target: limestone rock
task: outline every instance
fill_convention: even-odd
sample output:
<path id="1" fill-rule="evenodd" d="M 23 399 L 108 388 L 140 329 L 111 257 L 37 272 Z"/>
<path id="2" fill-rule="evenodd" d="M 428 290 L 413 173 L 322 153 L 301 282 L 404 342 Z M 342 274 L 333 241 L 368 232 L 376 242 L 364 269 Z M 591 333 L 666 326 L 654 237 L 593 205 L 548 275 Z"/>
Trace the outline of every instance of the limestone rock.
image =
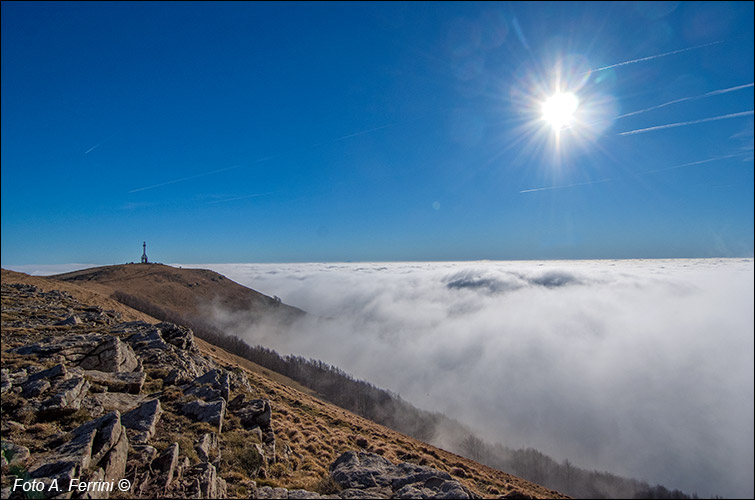
<path id="1" fill-rule="evenodd" d="M 155 325 L 140 321 L 117 324 L 112 331 L 125 337 L 128 344 L 134 349 L 144 366 L 162 369 L 168 367 L 172 369 L 163 382 L 163 387 L 187 383 L 215 367 L 214 362 L 199 353 L 195 346 L 192 333 L 190 343 L 188 339 L 192 330 L 167 323 L 162 323 Z M 162 334 L 167 335 L 170 340 L 179 345 L 167 341 Z M 186 350 L 179 346 L 188 346 Z"/>
<path id="2" fill-rule="evenodd" d="M 199 458 L 200 462 L 212 462 L 211 457 L 215 460 L 220 459 L 220 452 L 217 433 L 205 433 L 200 437 L 195 445 L 195 449 Z"/>
<path id="3" fill-rule="evenodd" d="M 134 409 L 142 403 L 146 398 L 147 396 L 124 393 L 112 392 L 114 393 L 106 392 L 102 393 L 96 393 L 92 394 L 92 398 L 96 400 L 99 405 L 106 410 L 117 410 L 123 414 L 124 414 Z"/>
<path id="4" fill-rule="evenodd" d="M 87 395 L 90 385 L 83 377 L 74 377 L 56 384 L 51 390 L 54 394 L 42 403 L 40 408 L 40 412 L 48 416 L 53 416 L 73 413 L 79 409 L 85 396 Z"/>
<path id="5" fill-rule="evenodd" d="M 77 325 L 82 324 L 82 320 L 77 316 L 75 315 L 71 315 L 65 319 L 57 322 L 58 323 L 54 323 L 55 326 L 60 326 Z"/>
<path id="6" fill-rule="evenodd" d="M 35 380 L 26 382 L 21 386 L 22 390 L 21 395 L 26 398 L 35 398 L 39 396 L 52 386 L 48 380 L 41 379 L 43 380 Z"/>
<path id="7" fill-rule="evenodd" d="M 199 487 L 201 495 L 200 498 L 214 499 L 215 498 L 226 498 L 227 494 L 227 488 L 225 480 L 217 476 L 217 472 L 214 465 L 207 463 L 201 463 L 189 469 L 188 476 L 197 476 L 199 483 Z"/>
<path id="8" fill-rule="evenodd" d="M 65 365 L 62 364 L 58 364 L 49 369 L 40 371 L 28 376 L 27 381 L 30 382 L 45 379 L 52 379 L 60 377 L 67 378 L 68 372 Z"/>
<path id="9" fill-rule="evenodd" d="M 146 376 L 143 371 L 133 372 L 116 372 L 112 373 L 96 370 L 86 370 L 83 375 L 91 382 L 107 387 L 110 392 L 126 392 L 134 394 L 139 394 L 144 383 Z"/>
<path id="10" fill-rule="evenodd" d="M 63 337 L 54 337 L 41 342 L 12 349 L 12 352 L 25 355 L 36 355 L 39 357 L 50 357 L 55 355 L 70 363 L 74 364 L 79 362 L 91 352 L 104 340 L 104 336 L 97 334 L 88 334 L 86 335 L 71 335 Z"/>
<path id="11" fill-rule="evenodd" d="M 222 432 L 223 419 L 225 415 L 226 404 L 223 399 L 219 399 L 211 402 L 205 402 L 201 400 L 195 400 L 183 406 L 182 413 L 200 422 L 206 422 L 218 426 L 218 432 Z"/>
<path id="12" fill-rule="evenodd" d="M 227 372 L 216 369 L 207 372 L 203 375 L 194 379 L 190 385 L 184 389 L 184 394 L 190 395 L 194 395 L 206 401 L 210 401 L 222 398 L 228 401 L 230 393 L 230 380 Z"/>
<path id="13" fill-rule="evenodd" d="M 8 369 L 2 369 L 0 372 L 0 393 L 4 394 L 8 390 L 12 387 L 12 383 L 10 379 L 10 373 Z"/>
<path id="14" fill-rule="evenodd" d="M 344 488 L 356 488 L 361 489 L 379 486 L 391 486 L 391 474 L 395 466 L 388 460 L 380 455 L 351 451 L 343 454 L 330 466 L 331 476 L 335 482 Z"/>
<path id="15" fill-rule="evenodd" d="M 281 499 L 288 500 L 288 490 L 284 488 L 273 488 L 269 486 L 264 486 L 257 489 L 257 499 Z"/>
<path id="16" fill-rule="evenodd" d="M 139 363 L 133 350 L 129 345 L 123 342 L 117 336 L 107 336 L 95 349 L 90 352 L 80 361 L 79 366 L 85 370 L 96 370 L 104 372 L 131 372 L 139 369 Z"/>
<path id="17" fill-rule="evenodd" d="M 161 472 L 161 482 L 165 488 L 169 487 L 172 481 L 178 461 L 179 447 L 178 443 L 173 443 L 156 459 L 152 463 L 152 468 Z"/>
<path id="18" fill-rule="evenodd" d="M 382 497 L 411 498 L 454 498 L 463 499 L 474 498 L 473 493 L 445 472 L 425 466 L 405 462 L 395 465 L 380 455 L 351 451 L 343 454 L 330 467 L 332 479 L 346 490 L 341 492 L 342 499 L 347 489 L 365 490 L 371 489 L 371 495 L 381 490 L 386 492 L 391 491 L 390 495 Z M 349 496 L 349 498 L 358 498 L 358 496 Z"/>
<path id="19" fill-rule="evenodd" d="M 252 429 L 256 427 L 265 428 L 269 426 L 271 421 L 271 407 L 269 401 L 265 399 L 250 400 L 242 409 L 235 412 L 240 419 L 243 426 L 248 429 Z"/>
<path id="20" fill-rule="evenodd" d="M 71 440 L 61 446 L 53 452 L 49 461 L 43 463 L 30 471 L 31 478 L 44 478 L 49 481 L 56 478 L 60 484 L 66 484 L 73 478 L 80 478 L 85 470 L 91 466 L 99 466 L 103 468 L 104 477 L 117 480 L 123 477 L 128 449 L 128 442 L 124 428 L 120 425 L 120 414 L 116 411 L 86 423 L 74 430 Z"/>
<path id="21" fill-rule="evenodd" d="M 132 443 L 137 444 L 144 444 L 148 442 L 154 434 L 156 426 L 162 413 L 162 408 L 158 399 L 154 399 L 144 403 L 138 407 L 124 414 L 121 419 L 122 424 L 126 427 L 131 438 Z"/>
<path id="22" fill-rule="evenodd" d="M 288 490 L 287 495 L 288 500 L 298 500 L 315 499 L 319 499 L 322 497 L 319 494 L 311 491 L 300 489 L 294 490 Z"/>
<path id="23" fill-rule="evenodd" d="M 194 341 L 194 336 L 191 329 L 171 323 L 163 322 L 156 325 L 165 341 L 181 349 L 196 353 L 200 352 Z"/>

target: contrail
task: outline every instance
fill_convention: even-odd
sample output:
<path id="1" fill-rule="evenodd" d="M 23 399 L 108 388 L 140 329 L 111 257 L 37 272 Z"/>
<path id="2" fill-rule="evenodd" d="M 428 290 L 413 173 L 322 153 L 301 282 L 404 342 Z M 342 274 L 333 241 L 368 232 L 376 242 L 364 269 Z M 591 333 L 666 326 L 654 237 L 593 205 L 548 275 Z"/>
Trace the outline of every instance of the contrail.
<path id="1" fill-rule="evenodd" d="M 750 83 L 744 85 L 713 91 L 700 95 L 687 97 L 674 100 L 654 106 L 622 115 L 615 118 L 618 119 L 643 113 L 678 103 L 687 101 L 696 100 L 739 90 L 753 87 L 755 83 Z"/>
<path id="2" fill-rule="evenodd" d="M 86 155 L 101 145 L 104 141 L 103 141 L 90 148 L 82 154 Z"/>
<path id="3" fill-rule="evenodd" d="M 208 202 L 206 203 L 209 204 L 213 204 L 226 202 L 244 199 L 264 196 L 266 195 L 273 194 L 273 192 L 269 192 L 267 193 L 263 193 L 253 194 L 242 196 L 224 199 Z"/>
<path id="4" fill-rule="evenodd" d="M 719 156 L 703 160 L 695 161 L 669 167 L 638 172 L 637 175 L 653 173 L 692 166 L 721 160 L 745 155 L 747 152 L 739 153 Z M 624 179 L 608 179 L 565 185 L 546 187 L 529 189 L 520 191 L 518 193 L 526 193 L 575 187 L 579 186 L 602 183 L 614 181 L 619 181 Z"/>
<path id="5" fill-rule="evenodd" d="M 703 160 L 696 161 L 668 167 L 640 172 L 641 174 L 652 173 L 687 167 L 711 162 L 743 155 L 747 153 L 736 153 L 732 154 L 720 156 Z"/>
<path id="6" fill-rule="evenodd" d="M 686 48 L 664 53 L 631 60 L 618 63 L 612 65 L 590 70 L 584 73 L 593 73 L 613 68 L 636 63 L 650 60 L 684 52 L 697 49 L 722 43 L 722 40 L 709 43 Z"/>
<path id="7" fill-rule="evenodd" d="M 554 186 L 537 188 L 522 190 L 518 193 L 526 193 L 550 190 L 560 189 L 579 186 L 610 182 L 616 180 L 611 178 L 601 180 L 578 183 L 568 185 Z"/>
<path id="8" fill-rule="evenodd" d="M 751 110 L 749 111 L 741 112 L 718 116 L 683 122 L 679 122 L 640 129 L 619 133 L 618 135 L 630 135 L 648 132 L 658 130 L 683 126 L 701 123 L 745 116 L 752 115 L 755 111 Z"/>
<path id="9" fill-rule="evenodd" d="M 219 169 L 199 174 L 169 181 L 158 184 L 153 185 L 135 189 L 128 191 L 128 193 L 133 193 L 137 192 L 151 189 L 168 185 L 192 179 L 198 178 L 209 175 L 229 170 L 235 169 L 241 167 L 241 165 L 235 165 L 233 166 Z"/>
<path id="10" fill-rule="evenodd" d="M 332 142 L 336 142 L 351 138 L 376 131 L 387 128 L 391 126 L 391 124 L 387 124 L 382 126 L 366 130 L 351 134 L 340 137 L 333 140 Z"/>
<path id="11" fill-rule="evenodd" d="M 165 182 L 149 186 L 139 188 L 128 191 L 128 194 L 160 187 L 188 180 L 194 179 L 221 172 L 241 167 L 243 165 L 235 165 L 233 166 L 219 169 L 186 177 Z M 382 126 L 367 130 L 362 131 L 336 138 L 330 141 L 311 146 L 307 149 L 304 149 L 304 151 L 310 150 L 316 147 L 340 141 L 386 128 L 391 126 L 393 124 L 388 124 Z M 272 155 L 254 160 L 251 163 L 255 164 L 271 160 L 285 155 L 285 153 L 277 153 Z"/>
<path id="12" fill-rule="evenodd" d="M 361 131 L 343 136 L 330 140 L 312 145 L 309 149 L 317 148 L 325 145 L 330 144 L 348 139 L 380 130 L 390 127 L 393 124 L 388 124 L 366 130 Z"/>

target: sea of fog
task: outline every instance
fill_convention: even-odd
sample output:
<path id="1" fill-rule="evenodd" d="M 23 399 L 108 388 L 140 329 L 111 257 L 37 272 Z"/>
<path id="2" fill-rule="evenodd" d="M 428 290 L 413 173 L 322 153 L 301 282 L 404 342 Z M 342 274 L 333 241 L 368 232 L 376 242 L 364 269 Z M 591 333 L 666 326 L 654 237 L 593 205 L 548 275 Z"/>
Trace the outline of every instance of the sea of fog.
<path id="1" fill-rule="evenodd" d="M 383 388 L 390 389 L 420 408 L 442 412 L 467 424 L 485 438 L 512 447 L 534 447 L 560 461 L 567 458 L 580 467 L 610 471 L 704 496 L 753 497 L 754 411 L 754 312 L 753 259 L 665 260 L 290 264 L 207 264 L 198 266 L 212 269 L 240 283 L 312 313 L 286 333 L 238 325 L 234 331 L 248 341 L 280 351 L 320 359 Z M 227 322 L 224 311 L 216 310 L 212 312 Z"/>
<path id="2" fill-rule="evenodd" d="M 442 412 L 467 424 L 484 438 L 512 447 L 534 447 L 560 461 L 566 458 L 583 468 L 605 470 L 705 496 L 753 498 L 754 437 L 754 263 L 747 259 L 407 263 L 207 264 L 186 266 L 212 269 L 242 284 L 311 313 L 288 332 L 249 327 L 220 309 L 208 309 L 249 342 L 289 353 L 320 359 L 381 387 L 392 390 L 420 408 Z M 45 274 L 69 270 L 50 267 Z"/>

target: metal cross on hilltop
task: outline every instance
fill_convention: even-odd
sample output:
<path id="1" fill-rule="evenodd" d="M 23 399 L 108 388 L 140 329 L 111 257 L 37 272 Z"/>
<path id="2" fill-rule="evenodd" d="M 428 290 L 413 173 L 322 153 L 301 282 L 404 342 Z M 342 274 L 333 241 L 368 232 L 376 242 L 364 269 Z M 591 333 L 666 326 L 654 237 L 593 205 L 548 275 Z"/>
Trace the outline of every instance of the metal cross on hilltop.
<path id="1" fill-rule="evenodd" d="M 143 242 L 143 254 L 141 258 L 141 263 L 146 264 L 148 263 L 148 258 L 146 252 L 146 242 Z"/>

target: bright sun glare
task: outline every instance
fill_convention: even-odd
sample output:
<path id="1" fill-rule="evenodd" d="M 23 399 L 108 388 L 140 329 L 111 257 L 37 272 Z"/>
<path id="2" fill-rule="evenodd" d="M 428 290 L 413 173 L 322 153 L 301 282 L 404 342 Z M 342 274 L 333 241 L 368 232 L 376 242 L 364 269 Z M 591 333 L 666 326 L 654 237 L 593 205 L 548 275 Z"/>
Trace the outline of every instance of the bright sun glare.
<path id="1" fill-rule="evenodd" d="M 542 119 L 550 125 L 555 131 L 559 131 L 570 126 L 575 112 L 578 107 L 578 99 L 573 93 L 569 92 L 565 93 L 557 92 L 542 103 Z"/>

